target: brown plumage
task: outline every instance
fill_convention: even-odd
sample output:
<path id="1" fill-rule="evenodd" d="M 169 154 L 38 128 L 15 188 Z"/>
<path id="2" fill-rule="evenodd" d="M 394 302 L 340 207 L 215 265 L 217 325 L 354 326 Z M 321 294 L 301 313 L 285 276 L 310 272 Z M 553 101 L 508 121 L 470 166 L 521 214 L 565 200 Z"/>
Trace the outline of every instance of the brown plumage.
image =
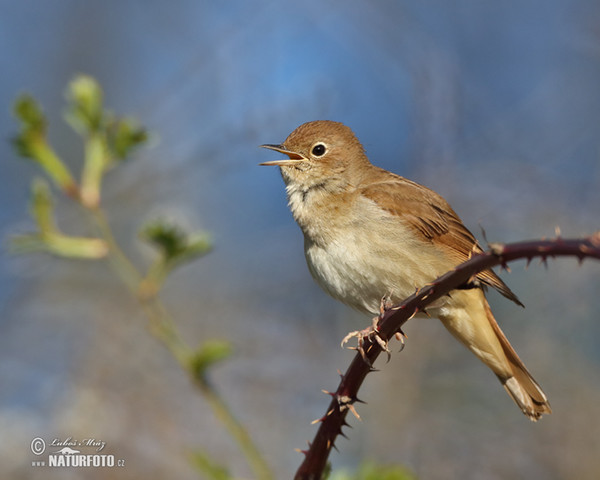
<path id="1" fill-rule="evenodd" d="M 465 227 L 459 217 L 445 200 L 435 192 L 421 185 L 382 169 L 376 167 L 377 175 L 381 177 L 381 181 L 376 180 L 361 189 L 362 194 L 376 202 L 380 207 L 401 218 L 425 238 L 447 251 L 448 255 L 458 264 L 468 260 L 473 253 L 479 253 L 483 251 L 471 232 Z M 477 278 L 485 285 L 495 288 L 504 296 L 519 305 L 524 306 L 517 297 L 493 271 L 489 269 L 478 274 Z"/>
<path id="2" fill-rule="evenodd" d="M 393 302 L 399 302 L 424 285 L 468 259 L 473 252 L 480 252 L 481 248 L 455 212 L 440 195 L 412 181 L 372 165 L 369 161 L 362 146 L 350 129 L 341 123 L 326 121 L 316 121 L 302 125 L 289 135 L 282 145 L 262 145 L 287 155 L 287 159 L 263 163 L 279 166 L 286 185 L 290 209 L 304 235 L 305 253 L 310 272 L 322 288 L 335 298 L 363 312 L 377 315 L 382 296 L 390 296 Z M 490 286 L 521 306 L 520 301 L 491 269 L 480 273 L 471 288 L 454 291 L 451 296 L 439 300 L 429 309 L 461 343 L 465 345 L 496 374 L 509 394 L 530 419 L 536 420 L 543 414 L 551 412 L 546 396 L 527 370 L 497 324 L 484 295 L 483 286 Z"/>

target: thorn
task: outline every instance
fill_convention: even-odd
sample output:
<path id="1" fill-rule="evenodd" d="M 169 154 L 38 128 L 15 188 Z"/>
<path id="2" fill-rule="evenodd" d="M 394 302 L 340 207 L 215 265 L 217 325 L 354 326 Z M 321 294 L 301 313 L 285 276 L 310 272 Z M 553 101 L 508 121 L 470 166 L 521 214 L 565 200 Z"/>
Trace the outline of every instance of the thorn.
<path id="1" fill-rule="evenodd" d="M 339 435 L 346 439 L 349 439 L 349 437 L 340 429 L 338 433 L 338 435 Z"/>
<path id="2" fill-rule="evenodd" d="M 507 273 L 511 273 L 510 267 L 508 265 L 505 261 L 502 261 L 501 265 L 501 269 L 506 271 Z"/>
<path id="3" fill-rule="evenodd" d="M 306 455 L 308 454 L 308 450 L 304 450 L 297 448 L 294 449 L 294 450 L 299 453 Z"/>
<path id="4" fill-rule="evenodd" d="M 337 453 L 338 452 L 339 454 L 339 451 L 334 442 L 331 442 L 331 448 L 335 449 Z"/>
<path id="5" fill-rule="evenodd" d="M 555 234 L 558 241 L 561 237 L 561 230 L 559 226 L 555 226 Z"/>
<path id="6" fill-rule="evenodd" d="M 328 395 L 333 396 L 335 396 L 335 393 L 333 393 L 324 389 L 322 389 L 321 392 Z"/>
<path id="7" fill-rule="evenodd" d="M 545 254 L 540 257 L 540 264 L 543 264 L 545 268 L 548 268 L 547 258 L 547 254 L 546 256 Z"/>
<path id="8" fill-rule="evenodd" d="M 488 240 L 486 232 L 484 228 L 481 223 L 479 223 L 479 227 L 481 231 L 482 236 L 484 240 L 488 246 L 490 245 Z M 475 248 L 475 245 L 472 247 Z"/>
<path id="9" fill-rule="evenodd" d="M 348 408 L 359 421 L 361 421 L 362 420 L 358 413 L 357 412 L 355 408 L 352 404 L 348 404 L 347 406 Z"/>
<path id="10" fill-rule="evenodd" d="M 371 370 L 373 367 L 372 363 L 370 361 L 367 357 L 365 352 L 363 348 L 358 349 L 359 351 L 363 360 Z"/>
<path id="11" fill-rule="evenodd" d="M 526 260 L 525 270 L 527 270 L 529 266 L 530 265 L 533 258 L 528 256 Z"/>
<path id="12" fill-rule="evenodd" d="M 317 419 L 316 419 L 310 422 L 312 423 L 309 424 L 314 425 L 318 423 L 322 423 L 325 419 L 327 417 L 322 417 Z"/>
<path id="13" fill-rule="evenodd" d="M 367 405 L 367 402 L 360 399 L 356 397 L 355 397 L 353 401 L 353 403 L 356 402 Z"/>

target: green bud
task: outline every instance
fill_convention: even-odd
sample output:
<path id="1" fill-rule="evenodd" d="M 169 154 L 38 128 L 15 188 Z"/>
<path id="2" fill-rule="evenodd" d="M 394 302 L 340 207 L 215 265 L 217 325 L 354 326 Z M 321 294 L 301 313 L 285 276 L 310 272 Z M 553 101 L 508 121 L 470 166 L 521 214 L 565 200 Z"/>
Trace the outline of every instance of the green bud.
<path id="1" fill-rule="evenodd" d="M 78 188 L 69 170 L 46 141 L 46 120 L 41 108 L 34 98 L 26 93 L 17 98 L 13 110 L 14 114 L 21 123 L 21 131 L 11 140 L 16 152 L 21 156 L 32 159 L 38 163 L 61 190 L 70 196 L 77 197 L 78 193 Z"/>
<path id="2" fill-rule="evenodd" d="M 14 115 L 22 122 L 24 129 L 34 131 L 42 135 L 45 134 L 46 124 L 46 119 L 40 106 L 32 96 L 28 94 L 21 94 L 14 103 L 13 111 Z"/>
<path id="3" fill-rule="evenodd" d="M 86 75 L 80 75 L 71 81 L 67 90 L 66 95 L 69 102 L 69 107 L 67 111 L 67 118 L 74 127 L 81 133 L 87 133 L 99 130 L 102 126 L 103 121 L 102 94 L 101 88 L 95 79 Z"/>

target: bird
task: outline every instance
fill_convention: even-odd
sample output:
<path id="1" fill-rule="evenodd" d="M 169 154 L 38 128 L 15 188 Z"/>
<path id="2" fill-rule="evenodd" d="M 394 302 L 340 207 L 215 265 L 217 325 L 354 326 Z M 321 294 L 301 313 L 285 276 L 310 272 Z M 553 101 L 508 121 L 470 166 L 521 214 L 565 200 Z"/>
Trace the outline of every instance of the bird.
<path id="1" fill-rule="evenodd" d="M 433 190 L 372 164 L 367 156 L 364 148 L 349 126 L 329 120 L 319 120 L 301 124 L 280 144 L 265 144 L 260 146 L 286 155 L 284 159 L 262 162 L 266 166 L 278 166 L 285 184 L 289 207 L 304 236 L 304 251 L 309 271 L 320 287 L 331 296 L 358 311 L 373 315 L 379 315 L 383 297 L 390 303 L 398 303 L 413 293 L 416 287 L 425 285 L 482 250 L 476 239 L 444 198 Z M 493 270 L 489 269 L 478 274 L 471 284 L 438 300 L 428 308 L 428 313 L 438 318 L 450 333 L 496 374 L 506 391 L 526 416 L 534 422 L 552 411 L 544 392 L 529 372 L 498 325 L 485 296 L 486 287 L 492 287 L 509 299 L 522 306 L 517 297 Z"/>

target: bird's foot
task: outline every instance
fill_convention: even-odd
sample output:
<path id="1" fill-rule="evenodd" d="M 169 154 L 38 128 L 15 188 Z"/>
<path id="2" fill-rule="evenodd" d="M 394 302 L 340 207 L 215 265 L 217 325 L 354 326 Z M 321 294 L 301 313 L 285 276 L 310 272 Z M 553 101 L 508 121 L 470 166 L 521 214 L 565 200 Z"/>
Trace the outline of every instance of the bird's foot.
<path id="1" fill-rule="evenodd" d="M 375 341 L 387 355 L 387 362 L 391 357 L 391 352 L 388 346 L 388 341 L 383 339 L 379 333 L 378 323 L 388 309 L 389 310 L 393 305 L 390 294 L 381 298 L 380 311 L 380 315 L 372 319 L 372 324 L 366 328 L 348 333 L 341 342 L 342 349 L 348 341 L 353 338 L 357 338 L 357 346 L 348 348 L 359 351 L 364 361 L 370 366 L 372 366 L 366 355 L 365 346 L 365 339 L 372 344 Z M 404 349 L 405 343 L 403 339 L 407 337 L 401 329 L 393 335 L 401 344 L 400 352 Z"/>
<path id="2" fill-rule="evenodd" d="M 364 361 L 371 367 L 371 363 L 366 356 L 365 345 L 365 339 L 372 344 L 375 341 L 388 356 L 388 362 L 391 355 L 391 353 L 388 347 L 388 342 L 381 337 L 377 325 L 380 317 L 374 317 L 371 325 L 364 329 L 350 332 L 344 338 L 341 343 L 342 349 L 348 341 L 353 338 L 357 338 L 357 347 L 349 347 L 350 349 L 357 350 L 361 355 Z"/>

